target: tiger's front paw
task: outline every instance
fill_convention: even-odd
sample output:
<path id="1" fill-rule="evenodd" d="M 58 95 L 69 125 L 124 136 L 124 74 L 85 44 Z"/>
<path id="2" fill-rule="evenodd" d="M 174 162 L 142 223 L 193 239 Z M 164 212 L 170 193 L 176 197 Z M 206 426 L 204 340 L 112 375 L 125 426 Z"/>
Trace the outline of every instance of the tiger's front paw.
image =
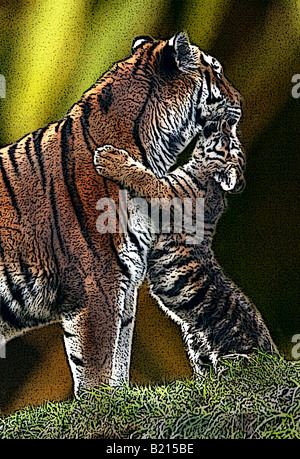
<path id="1" fill-rule="evenodd" d="M 95 151 L 94 158 L 94 164 L 96 168 L 98 174 L 105 177 L 116 181 L 120 179 L 120 173 L 123 167 L 127 165 L 130 161 L 130 157 L 128 153 L 124 150 L 118 149 L 110 145 L 106 145 L 99 148 Z"/>

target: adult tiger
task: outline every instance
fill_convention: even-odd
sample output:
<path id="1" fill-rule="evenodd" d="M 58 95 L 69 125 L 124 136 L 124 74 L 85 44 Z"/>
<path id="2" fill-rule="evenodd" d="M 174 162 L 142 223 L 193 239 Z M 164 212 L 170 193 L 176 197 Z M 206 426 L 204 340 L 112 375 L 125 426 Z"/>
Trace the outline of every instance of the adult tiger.
<path id="1" fill-rule="evenodd" d="M 209 70 L 215 63 L 195 46 L 190 45 L 184 32 L 167 41 L 156 41 L 148 37 L 139 37 L 133 43 L 131 56 L 118 63 L 90 88 L 62 120 L 27 135 L 19 141 L 0 150 L 0 334 L 5 341 L 30 328 L 60 320 L 64 329 L 65 346 L 74 381 L 74 391 L 77 396 L 83 388 L 90 388 L 104 381 L 113 384 L 121 384 L 128 379 L 131 337 L 135 311 L 136 293 L 145 273 L 147 255 L 152 235 L 132 231 L 100 234 L 95 227 L 99 212 L 95 207 L 100 197 L 109 197 L 114 201 L 119 212 L 119 185 L 98 176 L 93 165 L 93 154 L 97 147 L 107 144 L 126 149 L 133 159 L 141 162 L 158 177 L 162 176 L 174 161 L 175 157 L 202 128 L 202 120 L 216 103 L 221 104 L 227 89 L 226 80 L 218 81 Z M 138 214 L 139 210 L 131 207 L 131 212 Z"/>

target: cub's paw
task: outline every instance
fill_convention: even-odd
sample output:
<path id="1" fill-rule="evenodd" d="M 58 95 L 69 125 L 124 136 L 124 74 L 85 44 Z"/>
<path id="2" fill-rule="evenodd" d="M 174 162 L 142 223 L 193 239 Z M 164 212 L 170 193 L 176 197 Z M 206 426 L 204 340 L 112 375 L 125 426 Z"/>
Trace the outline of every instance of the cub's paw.
<path id="1" fill-rule="evenodd" d="M 106 145 L 97 149 L 94 154 L 94 164 L 96 168 L 98 174 L 110 179 L 114 180 L 119 180 L 118 171 L 125 165 L 130 162 L 130 157 L 128 153 L 124 150 L 118 149 L 110 145 Z"/>
<path id="2" fill-rule="evenodd" d="M 97 148 L 94 155 L 94 162 L 95 166 L 104 166 L 110 163 L 113 163 L 126 161 L 130 158 L 128 152 L 125 151 L 114 147 L 110 145 L 105 145 L 105 146 Z"/>

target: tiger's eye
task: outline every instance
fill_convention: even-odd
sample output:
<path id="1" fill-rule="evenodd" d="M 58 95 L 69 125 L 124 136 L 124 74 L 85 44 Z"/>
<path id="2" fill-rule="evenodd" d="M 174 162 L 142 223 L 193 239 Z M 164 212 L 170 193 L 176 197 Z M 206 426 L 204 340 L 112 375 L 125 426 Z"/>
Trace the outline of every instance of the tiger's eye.
<path id="1" fill-rule="evenodd" d="M 235 118 L 229 118 L 227 122 L 228 122 L 229 126 L 231 127 L 235 125 L 237 121 Z"/>
<path id="2" fill-rule="evenodd" d="M 211 123 L 204 127 L 203 134 L 205 138 L 209 138 L 212 134 L 218 131 L 218 127 L 217 123 Z"/>

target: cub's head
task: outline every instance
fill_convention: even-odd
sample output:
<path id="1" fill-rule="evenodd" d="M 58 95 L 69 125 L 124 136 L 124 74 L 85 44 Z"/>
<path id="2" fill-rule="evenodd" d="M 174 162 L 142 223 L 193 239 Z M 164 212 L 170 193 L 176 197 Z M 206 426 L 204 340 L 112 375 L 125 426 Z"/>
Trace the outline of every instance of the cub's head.
<path id="1" fill-rule="evenodd" d="M 158 176 L 162 176 L 175 161 L 176 156 L 203 130 L 206 122 L 218 114 L 222 115 L 226 105 L 232 107 L 233 112 L 240 110 L 240 97 L 225 78 L 220 64 L 213 58 L 207 55 L 196 46 L 190 44 L 186 34 L 181 32 L 167 41 L 155 40 L 148 36 L 138 37 L 133 41 L 131 56 L 117 64 L 93 87 L 84 100 L 84 112 L 87 118 L 95 107 L 98 111 L 98 125 L 89 121 L 89 126 L 94 127 L 94 138 L 98 134 L 96 147 L 108 144 L 130 151 L 130 143 L 133 142 L 141 154 L 140 160 Z M 123 145 L 115 139 L 117 131 L 122 133 Z M 103 135 L 99 139 L 99 132 Z"/>
<path id="2" fill-rule="evenodd" d="M 193 162 L 191 163 L 194 167 L 195 175 L 197 175 L 197 171 L 207 171 L 210 176 L 210 171 L 214 172 L 214 177 L 224 191 L 239 192 L 244 188 L 245 184 L 244 178 L 245 160 L 245 155 L 236 131 L 240 114 L 236 111 L 232 112 L 229 106 L 222 115 L 218 115 L 207 121 L 204 126 L 202 134 L 196 144 L 193 154 Z"/>

